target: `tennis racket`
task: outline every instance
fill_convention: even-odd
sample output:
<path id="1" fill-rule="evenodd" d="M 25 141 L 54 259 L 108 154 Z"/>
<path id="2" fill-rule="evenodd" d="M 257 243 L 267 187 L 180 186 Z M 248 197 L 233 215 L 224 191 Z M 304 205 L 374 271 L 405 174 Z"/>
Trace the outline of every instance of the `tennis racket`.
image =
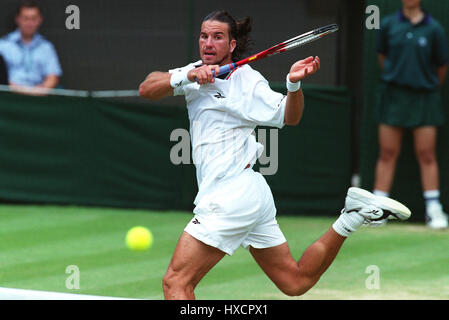
<path id="1" fill-rule="evenodd" d="M 233 63 L 226 65 L 220 67 L 220 71 L 216 76 L 224 74 L 238 67 L 246 64 L 252 62 L 283 52 L 288 51 L 319 39 L 338 30 L 340 28 L 335 23 L 330 25 L 324 26 L 313 30 L 295 37 L 280 43 L 270 48 L 253 55 L 249 57 Z"/>

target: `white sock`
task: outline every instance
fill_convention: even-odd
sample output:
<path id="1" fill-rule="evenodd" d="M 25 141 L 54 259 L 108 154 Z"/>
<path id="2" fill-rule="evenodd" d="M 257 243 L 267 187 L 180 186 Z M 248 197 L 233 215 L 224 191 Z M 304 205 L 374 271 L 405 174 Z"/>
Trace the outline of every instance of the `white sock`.
<path id="1" fill-rule="evenodd" d="M 435 205 L 440 205 L 441 207 L 441 204 L 439 200 L 440 194 L 439 190 L 428 190 L 423 193 L 426 205 L 427 212 L 429 208 L 429 207 Z"/>
<path id="2" fill-rule="evenodd" d="M 373 192 L 374 195 L 380 196 L 389 197 L 389 192 L 385 192 L 380 190 L 375 189 Z"/>
<path id="3" fill-rule="evenodd" d="M 335 231 L 339 234 L 344 237 L 348 237 L 350 235 L 360 227 L 363 223 L 365 219 L 362 215 L 355 213 L 350 213 L 350 214 L 343 212 L 335 222 L 332 226 Z"/>

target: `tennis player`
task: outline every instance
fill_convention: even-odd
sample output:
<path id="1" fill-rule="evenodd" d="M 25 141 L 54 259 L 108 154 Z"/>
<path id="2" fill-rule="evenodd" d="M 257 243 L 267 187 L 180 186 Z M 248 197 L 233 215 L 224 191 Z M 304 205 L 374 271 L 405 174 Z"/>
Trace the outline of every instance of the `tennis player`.
<path id="1" fill-rule="evenodd" d="M 290 296 L 301 295 L 311 288 L 333 261 L 346 238 L 365 222 L 391 215 L 400 219 L 407 219 L 411 212 L 403 205 L 389 198 L 376 196 L 369 192 L 358 188 L 350 188 L 341 214 L 329 230 L 305 251 L 299 261 L 294 260 L 284 236 L 276 220 L 276 209 L 271 191 L 264 177 L 252 168 L 263 148 L 251 134 L 258 124 L 280 128 L 286 125 L 298 125 L 305 105 L 300 82 L 320 70 L 320 61 L 318 57 L 311 57 L 295 62 L 286 78 L 288 92 L 286 96 L 271 90 L 267 81 L 261 74 L 247 65 L 235 69 L 222 77 L 215 78 L 212 72 L 219 73 L 219 67 L 238 60 L 247 49 L 251 27 L 250 17 L 237 22 L 227 11 L 214 11 L 202 20 L 199 42 L 200 61 L 166 72 L 152 72 L 139 87 L 141 96 L 154 100 L 175 95 L 184 95 L 187 103 L 192 144 L 192 157 L 196 166 L 199 190 L 195 200 L 194 218 L 189 222 L 180 238 L 163 281 L 165 299 L 195 299 L 194 289 L 199 282 L 226 254 L 232 255 L 239 246 L 247 248 L 262 269 L 281 291 Z"/>

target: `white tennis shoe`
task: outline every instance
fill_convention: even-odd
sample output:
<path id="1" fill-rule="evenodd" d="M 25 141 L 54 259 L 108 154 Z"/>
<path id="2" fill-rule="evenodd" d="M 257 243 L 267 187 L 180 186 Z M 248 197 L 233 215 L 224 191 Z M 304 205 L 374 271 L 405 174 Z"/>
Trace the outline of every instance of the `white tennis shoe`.
<path id="1" fill-rule="evenodd" d="M 356 212 L 365 218 L 365 223 L 380 221 L 384 219 L 392 219 L 407 220 L 411 215 L 411 211 L 404 205 L 397 201 L 387 197 L 374 195 L 375 194 L 360 188 L 352 187 L 348 189 L 344 211 L 349 214 Z"/>

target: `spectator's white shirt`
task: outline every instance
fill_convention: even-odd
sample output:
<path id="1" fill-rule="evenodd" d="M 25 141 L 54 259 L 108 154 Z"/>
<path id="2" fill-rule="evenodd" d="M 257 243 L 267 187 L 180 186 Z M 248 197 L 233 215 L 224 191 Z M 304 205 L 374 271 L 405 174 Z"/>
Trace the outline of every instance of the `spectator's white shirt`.
<path id="1" fill-rule="evenodd" d="M 247 64 L 233 71 L 225 80 L 216 78 L 214 83 L 203 85 L 192 83 L 174 89 L 174 95 L 185 95 L 190 123 L 190 134 L 192 145 L 192 158 L 196 167 L 196 173 L 199 190 L 194 202 L 196 206 L 203 195 L 217 188 L 219 182 L 229 177 L 237 175 L 243 171 L 248 163 L 252 167 L 263 151 L 263 145 L 257 142 L 253 134 L 256 125 L 271 126 L 279 128 L 284 127 L 284 117 L 286 98 L 283 94 L 273 91 L 264 77 Z M 176 72 L 180 69 L 191 69 L 201 64 L 201 60 L 182 68 L 170 70 L 170 73 Z"/>

